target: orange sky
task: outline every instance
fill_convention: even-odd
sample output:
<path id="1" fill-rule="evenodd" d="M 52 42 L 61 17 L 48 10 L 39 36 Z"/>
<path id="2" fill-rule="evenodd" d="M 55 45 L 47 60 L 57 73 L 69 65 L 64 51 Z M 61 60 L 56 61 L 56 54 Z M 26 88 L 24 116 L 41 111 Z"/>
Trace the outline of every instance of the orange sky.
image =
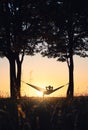
<path id="1" fill-rule="evenodd" d="M 66 62 L 62 63 L 63 62 L 57 62 L 56 59 L 48 59 L 47 57 L 43 58 L 38 54 L 39 55 L 33 56 L 32 57 L 26 56 L 24 57 L 24 61 L 22 67 L 22 80 L 27 81 L 25 82 L 29 82 L 32 84 L 36 85 L 40 87 L 44 87 L 50 85 L 51 85 L 55 88 L 61 85 L 68 83 L 68 69 L 67 64 Z M 74 70 L 74 76 L 75 90 L 75 94 L 83 95 L 87 94 L 88 84 L 88 59 L 86 58 L 82 58 L 75 56 L 74 57 L 74 65 L 75 63 Z M 1 59 L 0 57 L 0 93 L 1 97 L 3 95 L 8 96 L 9 94 L 9 64 L 7 59 L 5 58 Z M 39 95 L 38 91 L 22 83 L 22 95 L 29 96 L 39 96 Z M 50 95 L 53 96 L 66 96 L 67 86 L 65 86 L 65 87 Z"/>

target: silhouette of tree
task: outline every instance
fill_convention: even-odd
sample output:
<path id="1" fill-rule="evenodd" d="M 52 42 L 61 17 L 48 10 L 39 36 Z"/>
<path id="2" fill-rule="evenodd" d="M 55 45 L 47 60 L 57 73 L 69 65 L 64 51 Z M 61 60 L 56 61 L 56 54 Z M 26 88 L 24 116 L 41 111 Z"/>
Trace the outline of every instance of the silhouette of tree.
<path id="1" fill-rule="evenodd" d="M 87 52 L 88 48 L 87 42 L 86 42 L 88 39 L 87 40 L 88 34 L 88 16 L 87 1 L 77 1 L 73 0 L 71 1 L 67 0 L 63 1 L 54 0 L 56 1 L 51 0 L 47 1 L 45 7 L 46 7 L 45 11 L 43 7 L 41 10 L 41 12 L 45 13 L 45 18 L 48 20 L 47 25 L 49 29 L 42 33 L 45 39 L 45 46 L 42 52 L 40 53 L 44 56 L 52 57 L 56 58 L 60 61 L 65 62 L 63 61 L 67 61 L 67 63 L 69 71 L 69 84 L 67 92 L 67 96 L 69 97 L 73 97 L 74 91 L 74 66 L 73 55 L 79 55 L 83 57 L 88 56 L 86 52 Z"/>
<path id="2" fill-rule="evenodd" d="M 14 98 L 20 97 L 21 79 L 21 69 L 23 60 L 25 55 L 33 55 L 37 52 L 40 47 L 38 46 L 37 48 L 37 44 L 41 41 L 41 37 L 39 35 L 38 23 L 40 18 L 36 10 L 36 3 L 32 3 L 34 2 L 30 0 L 26 1 L 28 0 L 9 0 L 1 0 L 0 3 L 0 56 L 3 57 L 5 56 L 9 61 L 10 67 L 10 89 L 11 97 Z"/>

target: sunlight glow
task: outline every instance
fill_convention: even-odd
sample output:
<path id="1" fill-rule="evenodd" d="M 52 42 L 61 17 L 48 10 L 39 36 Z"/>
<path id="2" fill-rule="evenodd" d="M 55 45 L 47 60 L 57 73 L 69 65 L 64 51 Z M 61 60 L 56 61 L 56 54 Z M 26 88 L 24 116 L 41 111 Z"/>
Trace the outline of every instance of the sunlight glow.
<path id="1" fill-rule="evenodd" d="M 56 59 L 49 59 L 45 57 L 44 58 L 39 55 L 37 55 L 33 57 L 26 56 L 23 63 L 22 68 L 22 75 L 21 79 L 24 81 L 45 89 L 45 87 L 50 85 L 53 86 L 54 89 L 58 87 L 67 83 L 68 83 L 69 79 L 69 77 L 67 63 L 57 62 Z M 84 58 L 84 59 L 77 56 L 74 56 L 74 94 L 77 95 L 88 95 L 88 58 Z M 0 94 L 1 98 L 2 96 L 6 97 L 10 95 L 10 78 L 9 67 L 9 63 L 7 59 L 5 58 L 1 59 L 0 60 Z M 23 96 L 34 97 L 39 96 L 40 98 L 43 94 L 40 92 L 39 92 L 30 86 L 27 85 L 23 83 L 21 83 L 21 95 Z M 66 92 L 67 92 L 68 85 L 49 95 L 49 97 L 66 96 Z"/>
<path id="2" fill-rule="evenodd" d="M 41 92 L 37 91 L 37 95 L 38 97 L 42 97 L 43 96 L 43 92 Z"/>

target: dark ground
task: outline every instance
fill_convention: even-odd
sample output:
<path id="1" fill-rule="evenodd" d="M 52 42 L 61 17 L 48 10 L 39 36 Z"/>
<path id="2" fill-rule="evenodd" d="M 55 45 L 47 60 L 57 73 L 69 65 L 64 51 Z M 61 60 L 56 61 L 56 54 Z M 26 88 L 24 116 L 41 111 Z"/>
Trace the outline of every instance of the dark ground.
<path id="1" fill-rule="evenodd" d="M 28 98 L 26 97 L 18 100 L 6 99 L 0 99 L 0 130 L 88 130 L 88 97 L 74 97 L 73 99 L 61 98 L 43 98 Z"/>

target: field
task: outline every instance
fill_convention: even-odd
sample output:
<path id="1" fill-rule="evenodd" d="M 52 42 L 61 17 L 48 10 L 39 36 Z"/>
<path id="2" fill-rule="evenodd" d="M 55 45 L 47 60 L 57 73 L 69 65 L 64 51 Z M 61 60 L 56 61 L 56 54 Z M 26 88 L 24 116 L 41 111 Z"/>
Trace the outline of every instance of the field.
<path id="1" fill-rule="evenodd" d="M 53 97 L 49 98 L 29 98 L 25 97 L 17 100 L 7 99 L 0 99 L 0 130 L 88 130 L 88 97 L 83 96 L 81 97 L 74 97 L 73 99 L 61 98 L 57 98 Z"/>

